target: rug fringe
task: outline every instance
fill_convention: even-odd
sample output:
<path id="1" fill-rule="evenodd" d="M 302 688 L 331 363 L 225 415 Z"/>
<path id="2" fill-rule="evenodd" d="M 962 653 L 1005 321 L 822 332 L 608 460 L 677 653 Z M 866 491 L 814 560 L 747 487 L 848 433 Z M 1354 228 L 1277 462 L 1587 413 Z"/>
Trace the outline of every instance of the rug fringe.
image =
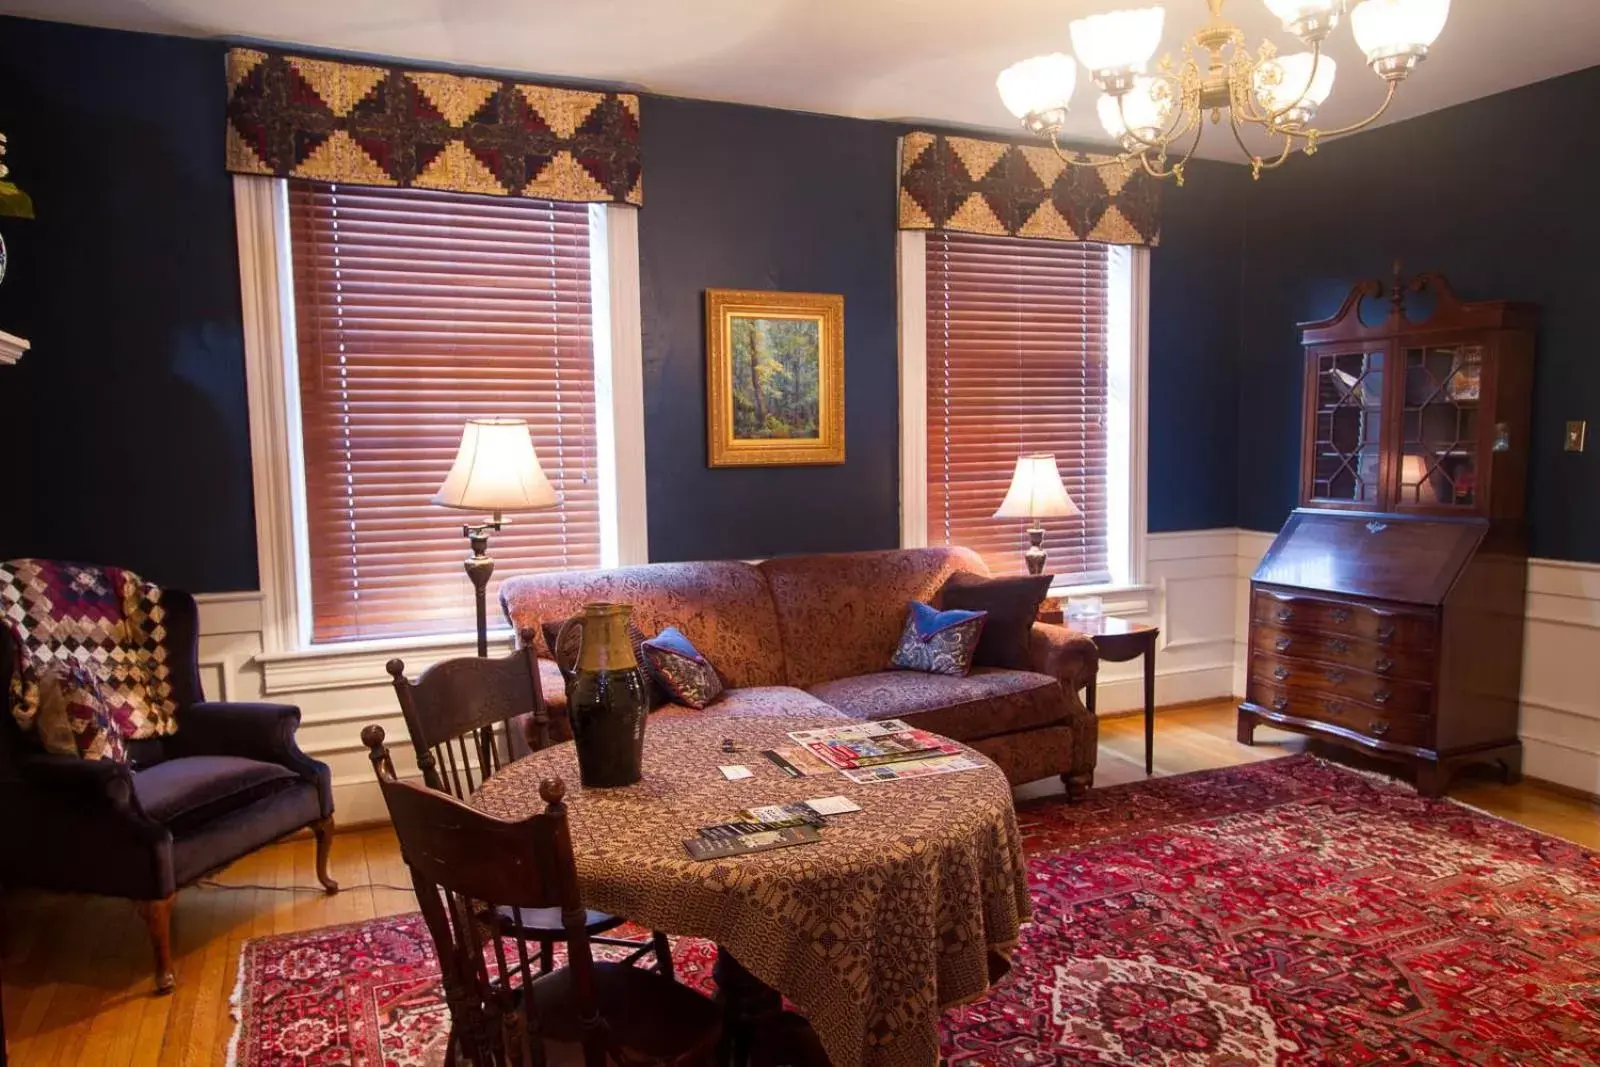
<path id="1" fill-rule="evenodd" d="M 239 1046 L 244 1026 L 243 997 L 243 990 L 246 974 L 246 957 L 252 941 L 248 940 L 241 945 L 238 964 L 236 983 L 229 999 L 230 1013 L 235 1021 L 235 1026 L 227 1048 L 225 1067 L 238 1067 Z"/>

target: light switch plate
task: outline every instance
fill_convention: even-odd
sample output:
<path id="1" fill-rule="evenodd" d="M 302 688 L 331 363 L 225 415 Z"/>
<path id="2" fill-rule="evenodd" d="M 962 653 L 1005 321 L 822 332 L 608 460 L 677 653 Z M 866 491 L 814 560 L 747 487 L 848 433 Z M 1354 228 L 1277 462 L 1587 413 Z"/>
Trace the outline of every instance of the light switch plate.
<path id="1" fill-rule="evenodd" d="M 1566 422 L 1566 427 L 1564 449 L 1569 452 L 1581 452 L 1585 451 L 1586 435 L 1586 421 L 1580 420 L 1574 420 Z"/>

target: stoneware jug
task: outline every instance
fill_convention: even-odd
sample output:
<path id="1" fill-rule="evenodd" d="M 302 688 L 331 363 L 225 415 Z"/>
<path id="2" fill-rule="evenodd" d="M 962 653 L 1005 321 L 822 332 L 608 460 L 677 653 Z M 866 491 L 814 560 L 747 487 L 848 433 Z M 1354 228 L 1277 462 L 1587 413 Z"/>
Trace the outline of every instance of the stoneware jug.
<path id="1" fill-rule="evenodd" d="M 628 635 L 629 604 L 591 603 L 583 606 L 582 614 L 567 621 L 556 641 L 561 646 L 570 627 L 579 627 L 579 648 L 575 672 L 568 686 L 568 712 L 579 763 L 581 784 L 585 787 L 613 787 L 629 785 L 640 780 L 643 744 L 648 710 L 647 695 L 643 675 Z"/>

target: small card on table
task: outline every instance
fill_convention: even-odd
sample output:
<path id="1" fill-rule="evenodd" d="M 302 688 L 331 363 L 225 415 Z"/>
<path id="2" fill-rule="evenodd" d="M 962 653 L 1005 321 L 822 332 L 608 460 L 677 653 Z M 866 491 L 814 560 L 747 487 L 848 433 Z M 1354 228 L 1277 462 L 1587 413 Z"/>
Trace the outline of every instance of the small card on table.
<path id="1" fill-rule="evenodd" d="M 727 765 L 718 767 L 720 771 L 727 780 L 740 780 L 753 777 L 753 772 L 749 768 L 742 765 Z"/>
<path id="2" fill-rule="evenodd" d="M 830 816 L 862 811 L 861 807 L 847 797 L 840 795 L 808 800 L 803 803 L 812 810 L 821 816 Z"/>

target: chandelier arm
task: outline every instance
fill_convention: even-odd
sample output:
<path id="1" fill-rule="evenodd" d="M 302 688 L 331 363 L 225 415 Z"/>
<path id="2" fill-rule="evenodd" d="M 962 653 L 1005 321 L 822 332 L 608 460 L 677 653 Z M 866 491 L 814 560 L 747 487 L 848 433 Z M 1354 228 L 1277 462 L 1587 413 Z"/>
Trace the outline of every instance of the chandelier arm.
<path id="1" fill-rule="evenodd" d="M 1159 179 L 1175 177 L 1179 185 L 1183 185 L 1183 176 L 1185 168 L 1196 152 L 1204 131 L 1204 123 L 1197 123 L 1194 128 L 1195 132 L 1187 150 L 1182 159 L 1164 170 L 1152 166 L 1149 160 L 1148 154 L 1141 154 L 1139 158 L 1148 174 Z"/>
<path id="2" fill-rule="evenodd" d="M 1070 152 L 1061 148 L 1057 140 L 1056 134 L 1053 130 L 1049 135 L 1051 146 L 1059 158 L 1069 166 L 1097 169 L 1120 165 L 1127 166 L 1135 157 L 1135 153 L 1124 152 L 1112 157 L 1097 162 L 1090 160 L 1078 160 L 1071 158 L 1073 154 L 1089 154 L 1075 151 Z"/>
<path id="3" fill-rule="evenodd" d="M 1280 131 L 1285 138 L 1283 151 L 1273 160 L 1269 162 L 1251 150 L 1245 142 L 1242 135 L 1242 125 L 1238 118 L 1230 112 L 1230 128 L 1239 147 L 1252 166 L 1252 178 L 1259 178 L 1262 171 L 1276 169 L 1285 163 L 1293 150 L 1295 142 L 1295 134 L 1285 131 Z"/>
<path id="4" fill-rule="evenodd" d="M 1399 80 L 1389 80 L 1384 101 L 1374 113 L 1365 119 L 1350 125 L 1332 130 L 1308 130 L 1301 135 L 1313 142 L 1340 136 L 1358 131 L 1370 125 L 1384 115 L 1396 97 L 1399 85 Z"/>
<path id="5" fill-rule="evenodd" d="M 1126 94 L 1116 97 L 1118 116 L 1123 125 L 1125 137 L 1140 146 L 1139 152 L 1130 154 L 1141 154 L 1153 150 L 1164 153 L 1172 142 L 1187 135 L 1190 130 L 1199 126 L 1200 110 L 1189 108 L 1187 100 L 1180 101 L 1171 124 L 1157 135 L 1158 139 L 1154 142 L 1146 140 L 1135 133 L 1124 112 L 1123 101 Z M 1188 122 L 1180 127 L 1186 117 Z"/>

